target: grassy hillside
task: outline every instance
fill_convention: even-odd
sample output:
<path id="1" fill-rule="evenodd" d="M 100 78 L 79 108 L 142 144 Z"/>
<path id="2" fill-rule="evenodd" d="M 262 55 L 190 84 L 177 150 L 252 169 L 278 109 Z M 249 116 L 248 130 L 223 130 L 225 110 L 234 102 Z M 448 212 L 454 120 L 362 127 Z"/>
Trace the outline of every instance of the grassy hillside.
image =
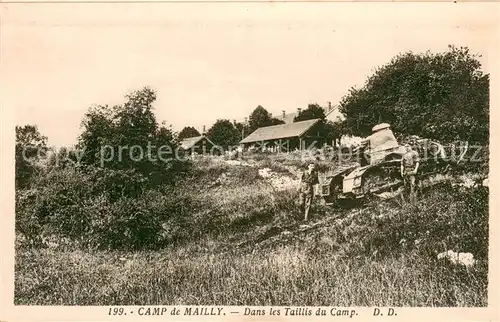
<path id="1" fill-rule="evenodd" d="M 295 204 L 297 162 L 286 159 L 253 158 L 229 163 L 218 159 L 197 160 L 195 171 L 180 184 L 170 190 L 148 192 L 132 203 L 125 202 L 116 209 L 104 202 L 95 211 L 112 217 L 115 211 L 131 212 L 133 219 L 123 219 L 123 231 L 115 232 L 114 238 L 129 234 L 131 229 L 149 234 L 148 247 L 133 248 L 124 241 L 116 247 L 104 246 L 105 228 L 93 231 L 93 236 L 104 236 L 99 243 L 77 243 L 69 237 L 61 238 L 51 217 L 42 223 L 47 238 L 36 245 L 24 234 L 19 232 L 16 244 L 15 304 L 60 305 L 206 304 L 231 305 L 442 306 L 487 306 L 488 189 L 484 187 L 467 188 L 444 185 L 428 191 L 421 195 L 416 205 L 410 205 L 398 198 L 382 202 L 374 201 L 352 208 L 314 206 L 311 220 L 304 224 Z M 437 254 L 451 249 L 460 252 L 472 252 L 478 263 L 469 269 L 437 259 Z M 36 202 L 18 201 L 18 211 L 30 218 L 49 206 L 52 199 L 40 197 Z M 89 215 L 88 220 L 96 220 L 95 226 L 109 224 Z M 66 194 L 65 187 L 50 194 Z M 28 225 L 21 225 L 22 231 L 29 232 Z M 263 177 L 262 168 L 270 168 Z"/>

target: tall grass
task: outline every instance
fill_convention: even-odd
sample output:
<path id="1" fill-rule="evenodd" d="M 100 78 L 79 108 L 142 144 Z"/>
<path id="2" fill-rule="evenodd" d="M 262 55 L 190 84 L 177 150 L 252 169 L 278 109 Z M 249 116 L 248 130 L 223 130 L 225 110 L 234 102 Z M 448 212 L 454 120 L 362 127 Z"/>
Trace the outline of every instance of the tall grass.
<path id="1" fill-rule="evenodd" d="M 22 252 L 17 260 L 16 271 L 20 274 L 16 280 L 16 304 L 59 305 L 149 305 L 157 304 L 172 305 L 259 305 L 364 306 L 485 306 L 487 295 L 485 264 L 471 271 L 461 268 L 438 263 L 429 264 L 424 258 L 410 254 L 397 256 L 378 261 L 350 258 L 339 260 L 332 256 L 314 256 L 303 249 L 288 246 L 270 251 L 240 254 L 222 253 L 217 254 L 197 253 L 188 254 L 181 249 L 151 253 L 146 252 L 121 254 L 112 252 L 88 253 L 78 251 L 70 252 L 60 252 L 49 250 Z M 121 255 L 127 258 L 120 260 Z"/>

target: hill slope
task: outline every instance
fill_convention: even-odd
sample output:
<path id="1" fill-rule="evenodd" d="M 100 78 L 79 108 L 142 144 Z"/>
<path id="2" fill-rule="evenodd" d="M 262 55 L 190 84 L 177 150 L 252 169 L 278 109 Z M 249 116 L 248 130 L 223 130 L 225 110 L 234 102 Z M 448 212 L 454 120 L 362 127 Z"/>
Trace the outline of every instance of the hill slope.
<path id="1" fill-rule="evenodd" d="M 297 176 L 294 166 L 275 162 L 259 161 L 229 162 L 211 159 L 199 161 L 194 175 L 168 194 L 147 195 L 146 210 L 165 215 L 161 241 L 151 250 L 133 251 L 77 250 L 55 242 L 42 249 L 27 247 L 18 237 L 16 264 L 15 304 L 64 305 L 202 304 L 233 305 L 438 306 L 483 306 L 487 305 L 488 191 L 486 187 L 465 188 L 448 185 L 437 187 L 421 195 L 416 205 L 410 205 L 397 198 L 381 202 L 368 202 L 355 208 L 326 207 L 316 204 L 313 208 L 311 220 L 304 224 L 294 202 Z M 477 262 L 473 267 L 458 266 L 437 258 L 438 254 L 449 250 L 472 253 Z M 173 206 L 172 200 L 184 201 Z"/>

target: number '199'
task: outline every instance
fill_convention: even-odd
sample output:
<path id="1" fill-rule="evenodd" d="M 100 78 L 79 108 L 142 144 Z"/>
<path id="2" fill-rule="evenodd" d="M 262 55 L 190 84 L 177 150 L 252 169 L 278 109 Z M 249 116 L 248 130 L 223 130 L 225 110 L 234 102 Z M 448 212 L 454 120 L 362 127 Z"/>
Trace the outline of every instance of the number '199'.
<path id="1" fill-rule="evenodd" d="M 107 315 L 123 315 L 124 313 L 124 308 L 109 308 L 109 314 Z"/>

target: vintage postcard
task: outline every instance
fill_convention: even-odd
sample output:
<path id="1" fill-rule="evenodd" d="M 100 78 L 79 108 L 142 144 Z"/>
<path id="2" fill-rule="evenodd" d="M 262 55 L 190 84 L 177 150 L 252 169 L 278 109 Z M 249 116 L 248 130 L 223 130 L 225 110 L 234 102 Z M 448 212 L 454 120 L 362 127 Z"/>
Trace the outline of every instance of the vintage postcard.
<path id="1" fill-rule="evenodd" d="M 2 2 L 0 14 L 0 51 L 2 159 L 1 282 L 0 321 L 112 321 L 176 320 L 233 321 L 436 320 L 500 320 L 498 301 L 498 219 L 494 189 L 498 95 L 500 3 L 496 2 L 261 2 L 255 1 L 79 2 Z"/>

